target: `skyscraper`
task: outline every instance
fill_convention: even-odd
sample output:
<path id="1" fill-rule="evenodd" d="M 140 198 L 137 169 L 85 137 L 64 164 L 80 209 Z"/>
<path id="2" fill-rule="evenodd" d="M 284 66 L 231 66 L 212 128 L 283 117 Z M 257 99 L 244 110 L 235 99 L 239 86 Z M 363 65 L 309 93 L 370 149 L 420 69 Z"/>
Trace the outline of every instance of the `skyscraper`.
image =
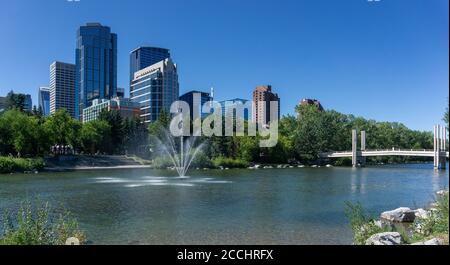
<path id="1" fill-rule="evenodd" d="M 50 89 L 47 87 L 39 87 L 38 96 L 38 106 L 41 108 L 43 116 L 49 116 L 50 114 Z"/>
<path id="2" fill-rule="evenodd" d="M 238 104 L 240 104 L 244 107 L 249 101 L 245 99 L 235 98 L 236 99 L 232 99 L 224 101 L 218 102 L 221 104 L 222 108 L 222 112 L 225 118 L 226 117 L 232 119 L 237 119 L 236 114 L 237 116 L 237 111 L 236 111 Z M 244 108 L 244 112 L 243 117 L 239 117 L 244 119 L 244 121 L 249 121 L 249 119 L 252 115 L 251 116 L 252 109 L 250 108 L 251 109 Z"/>
<path id="3" fill-rule="evenodd" d="M 31 95 L 27 94 L 25 96 L 24 106 L 24 110 L 27 111 L 31 112 L 32 110 L 33 105 L 32 103 L 32 99 Z"/>
<path id="4" fill-rule="evenodd" d="M 117 83 L 117 35 L 111 32 L 109 27 L 103 26 L 99 23 L 89 23 L 85 26 L 81 26 L 77 32 L 76 60 L 75 105 L 75 112 L 78 116 L 78 120 L 82 118 L 82 110 L 91 105 L 94 99 L 108 99 L 112 98 L 116 95 Z"/>
<path id="5" fill-rule="evenodd" d="M 130 53 L 130 81 L 134 80 L 134 73 L 147 67 L 154 64 L 166 59 L 170 58 L 170 53 L 169 49 L 154 47 L 150 47 L 146 46 L 144 47 L 139 47 L 134 50 Z"/>
<path id="6" fill-rule="evenodd" d="M 179 87 L 177 69 L 177 65 L 170 59 L 166 59 L 136 72 L 131 83 L 130 96 L 131 100 L 140 103 L 142 112 L 141 117 L 144 122 L 152 122 L 158 119 L 162 110 L 168 113 L 173 102 L 178 100 L 179 96 Z"/>
<path id="7" fill-rule="evenodd" d="M 6 97 L 4 97 L 0 96 L 0 112 L 5 110 L 6 108 Z"/>
<path id="8" fill-rule="evenodd" d="M 202 111 L 202 108 L 205 103 L 213 100 L 213 99 L 210 94 L 210 93 L 198 91 L 190 91 L 179 97 L 179 100 L 182 101 L 187 102 L 190 107 L 190 117 L 192 122 L 194 119 L 194 111 L 196 111 L 200 114 L 200 118 L 202 119 L 211 114 L 206 112 L 206 113 Z M 194 107 L 195 107 L 199 108 L 195 110 Z"/>
<path id="9" fill-rule="evenodd" d="M 257 86 L 253 93 L 254 108 L 252 118 L 253 122 L 264 125 L 268 125 L 271 120 L 271 114 L 270 116 L 271 111 L 276 111 L 277 111 L 278 121 L 280 117 L 280 99 L 277 94 L 273 93 L 270 85 L 265 86 Z M 270 102 L 274 101 L 278 102 L 278 109 L 272 110 Z"/>
<path id="10" fill-rule="evenodd" d="M 54 113 L 58 110 L 63 108 L 67 110 L 72 117 L 77 118 L 77 114 L 75 111 L 75 98 L 75 65 L 61 62 L 53 62 L 50 67 L 50 114 Z"/>

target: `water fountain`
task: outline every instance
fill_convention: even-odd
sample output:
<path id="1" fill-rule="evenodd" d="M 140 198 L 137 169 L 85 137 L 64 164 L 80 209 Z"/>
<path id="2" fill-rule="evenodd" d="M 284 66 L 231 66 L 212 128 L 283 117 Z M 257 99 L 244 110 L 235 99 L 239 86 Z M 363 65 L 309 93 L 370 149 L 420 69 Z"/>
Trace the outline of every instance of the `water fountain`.
<path id="1" fill-rule="evenodd" d="M 180 178 L 186 178 L 186 174 L 198 153 L 203 147 L 205 143 L 198 143 L 200 137 L 175 137 L 166 129 L 162 128 L 159 137 L 155 136 L 153 137 L 156 141 L 158 146 L 170 159 L 173 165 L 173 167 L 177 172 Z"/>

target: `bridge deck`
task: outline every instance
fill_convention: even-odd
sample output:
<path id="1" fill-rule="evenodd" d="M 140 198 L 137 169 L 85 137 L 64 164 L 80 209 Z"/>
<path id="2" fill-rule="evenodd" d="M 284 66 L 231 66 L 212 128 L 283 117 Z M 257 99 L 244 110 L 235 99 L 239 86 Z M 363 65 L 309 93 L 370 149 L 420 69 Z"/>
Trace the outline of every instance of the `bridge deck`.
<path id="1" fill-rule="evenodd" d="M 392 149 L 389 150 L 374 150 L 358 151 L 358 156 L 366 157 L 381 156 L 404 156 L 425 157 L 434 157 L 434 150 L 408 150 Z M 320 154 L 321 157 L 326 158 L 333 158 L 352 157 L 352 151 L 345 151 L 343 152 L 329 152 Z M 442 152 L 447 158 L 449 157 L 449 152 Z"/>

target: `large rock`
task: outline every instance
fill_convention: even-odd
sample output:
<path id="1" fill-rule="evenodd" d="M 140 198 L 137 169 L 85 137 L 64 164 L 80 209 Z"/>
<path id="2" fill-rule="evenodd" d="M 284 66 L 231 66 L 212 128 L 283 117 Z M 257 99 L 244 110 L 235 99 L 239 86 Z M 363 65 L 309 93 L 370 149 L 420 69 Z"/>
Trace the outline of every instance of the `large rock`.
<path id="1" fill-rule="evenodd" d="M 420 208 L 414 211 L 417 218 L 425 220 L 426 219 L 429 217 L 429 212 L 421 208 Z"/>
<path id="2" fill-rule="evenodd" d="M 414 222 L 415 218 L 415 212 L 409 208 L 405 207 L 402 207 L 391 211 L 388 211 L 384 212 L 381 214 L 381 218 L 392 222 Z"/>
<path id="3" fill-rule="evenodd" d="M 373 235 L 366 241 L 366 245 L 398 245 L 402 244 L 402 238 L 399 232 L 386 232 L 384 233 L 380 233 Z"/>
<path id="4" fill-rule="evenodd" d="M 412 245 L 443 245 L 443 241 L 439 239 L 435 238 L 432 239 L 427 241 L 419 242 L 411 244 Z"/>

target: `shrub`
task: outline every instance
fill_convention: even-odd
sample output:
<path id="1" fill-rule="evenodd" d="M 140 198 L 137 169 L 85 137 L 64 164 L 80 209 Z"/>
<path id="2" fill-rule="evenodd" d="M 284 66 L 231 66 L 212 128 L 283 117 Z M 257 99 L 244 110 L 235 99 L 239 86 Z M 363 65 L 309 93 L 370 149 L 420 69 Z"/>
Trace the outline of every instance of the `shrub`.
<path id="1" fill-rule="evenodd" d="M 351 202 L 346 202 L 346 206 L 345 213 L 347 217 L 350 221 L 350 225 L 352 229 L 353 233 L 353 238 L 354 236 L 353 243 L 356 245 L 365 245 L 367 239 L 373 235 L 378 233 L 385 232 L 385 229 L 381 228 L 375 224 L 375 220 L 366 212 L 360 203 L 355 204 L 349 203 Z"/>
<path id="2" fill-rule="evenodd" d="M 237 168 L 245 168 L 249 166 L 249 164 L 247 161 L 240 159 L 235 159 L 222 157 L 218 157 L 212 160 L 215 167 Z"/>
<path id="3" fill-rule="evenodd" d="M 45 165 L 44 159 L 40 158 L 22 158 L 4 157 L 0 157 L 0 173 L 7 173 L 18 172 L 29 171 L 38 170 L 42 169 Z"/>
<path id="4" fill-rule="evenodd" d="M 77 221 L 66 211 L 60 214 L 55 216 L 51 214 L 52 210 L 48 203 L 36 207 L 28 201 L 22 203 L 16 214 L 12 214 L 9 212 L 5 212 L 2 224 L 3 230 L 0 234 L 0 245 L 64 245 L 67 239 L 71 237 L 76 237 L 82 243 L 86 242 L 86 238 L 83 232 L 79 230 Z"/>

